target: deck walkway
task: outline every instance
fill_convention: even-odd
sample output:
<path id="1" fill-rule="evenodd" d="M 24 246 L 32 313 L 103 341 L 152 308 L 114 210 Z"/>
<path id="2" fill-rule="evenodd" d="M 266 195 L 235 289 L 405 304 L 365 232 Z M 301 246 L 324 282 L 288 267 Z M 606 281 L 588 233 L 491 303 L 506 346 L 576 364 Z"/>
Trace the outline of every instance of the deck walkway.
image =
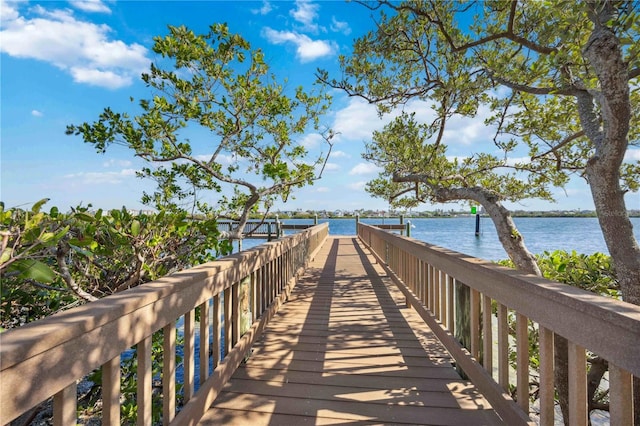
<path id="1" fill-rule="evenodd" d="M 415 313 L 405 307 L 402 295 L 368 251 L 355 237 L 329 237 L 315 260 L 298 283 L 288 301 L 266 328 L 262 339 L 254 346 L 252 356 L 238 370 L 201 421 L 201 425 L 330 425 L 406 424 L 433 425 L 480 425 L 501 424 L 500 419 L 470 382 L 461 380 L 451 365 L 451 357 Z"/>

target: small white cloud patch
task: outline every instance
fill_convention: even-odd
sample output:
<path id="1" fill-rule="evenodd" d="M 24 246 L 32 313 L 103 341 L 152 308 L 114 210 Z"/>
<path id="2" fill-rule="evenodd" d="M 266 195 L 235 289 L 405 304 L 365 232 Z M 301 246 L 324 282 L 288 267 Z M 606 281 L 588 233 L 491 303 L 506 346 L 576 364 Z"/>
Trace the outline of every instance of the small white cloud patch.
<path id="1" fill-rule="evenodd" d="M 380 168 L 372 164 L 368 163 L 360 163 L 353 167 L 349 173 L 349 175 L 368 175 L 378 173 L 380 170 Z"/>
<path id="2" fill-rule="evenodd" d="M 309 62 L 322 57 L 333 55 L 336 50 L 335 44 L 331 41 L 319 40 L 313 40 L 306 35 L 290 31 L 278 31 L 268 27 L 263 28 L 263 36 L 270 42 L 274 44 L 281 44 L 290 43 L 296 45 L 296 56 L 303 62 Z"/>

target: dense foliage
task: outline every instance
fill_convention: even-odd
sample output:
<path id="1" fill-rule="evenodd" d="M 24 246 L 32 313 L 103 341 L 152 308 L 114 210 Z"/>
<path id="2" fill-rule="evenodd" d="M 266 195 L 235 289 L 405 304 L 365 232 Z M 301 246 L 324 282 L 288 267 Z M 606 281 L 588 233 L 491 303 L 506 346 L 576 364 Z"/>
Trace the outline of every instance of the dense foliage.
<path id="1" fill-rule="evenodd" d="M 2 328 L 12 328 L 52 314 L 60 310 L 130 288 L 182 269 L 210 260 L 230 250 L 229 243 L 220 239 L 214 220 L 190 220 L 186 213 L 133 214 L 124 209 L 105 212 L 101 210 L 91 211 L 89 207 L 77 207 L 68 213 L 62 213 L 54 206 L 47 212 L 42 211 L 44 199 L 29 210 L 7 209 L 0 203 L 0 225 L 2 232 L 2 252 L 0 256 L 0 276 L 2 280 L 1 323 Z"/>

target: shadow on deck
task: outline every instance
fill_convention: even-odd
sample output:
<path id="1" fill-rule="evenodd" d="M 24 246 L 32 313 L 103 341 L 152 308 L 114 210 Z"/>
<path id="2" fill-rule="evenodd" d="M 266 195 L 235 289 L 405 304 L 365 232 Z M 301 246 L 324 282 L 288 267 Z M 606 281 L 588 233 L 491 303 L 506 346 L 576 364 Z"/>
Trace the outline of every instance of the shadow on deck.
<path id="1" fill-rule="evenodd" d="M 459 377 L 446 350 L 412 309 L 406 308 L 404 296 L 356 237 L 329 237 L 318 254 L 294 289 L 287 302 L 269 324 L 247 360 L 235 373 L 201 421 L 202 425 L 237 425 L 414 424 L 469 425 L 501 424 L 501 420 L 473 385 Z"/>

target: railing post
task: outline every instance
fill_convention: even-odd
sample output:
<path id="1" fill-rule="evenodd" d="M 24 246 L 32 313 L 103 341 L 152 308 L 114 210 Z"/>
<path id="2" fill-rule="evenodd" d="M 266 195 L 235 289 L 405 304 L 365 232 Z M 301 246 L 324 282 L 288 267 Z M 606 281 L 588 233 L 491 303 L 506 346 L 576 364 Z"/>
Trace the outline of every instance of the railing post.
<path id="1" fill-rule="evenodd" d="M 610 425 L 629 425 L 633 424 L 633 399 L 631 396 L 633 393 L 633 376 L 628 372 L 610 363 L 609 366 L 610 388 Z"/>
<path id="2" fill-rule="evenodd" d="M 146 426 L 152 424 L 152 358 L 152 336 L 148 336 L 138 343 L 136 347 L 137 369 L 137 421 L 137 426 Z"/>
<path id="3" fill-rule="evenodd" d="M 175 410 L 176 406 L 175 399 L 176 394 L 175 377 L 175 370 L 176 328 L 175 323 L 170 323 L 163 328 L 163 356 L 162 379 L 162 384 L 163 394 L 162 398 L 163 404 L 163 425 L 169 425 L 175 416 Z"/>
<path id="4" fill-rule="evenodd" d="M 470 318 L 471 308 L 471 295 L 470 288 L 458 280 L 455 280 L 455 331 L 454 336 L 460 342 L 462 346 L 469 350 L 471 345 L 471 322 Z M 459 367 L 456 367 L 463 377 L 466 377 Z"/>
<path id="5" fill-rule="evenodd" d="M 569 387 L 569 419 L 570 425 L 586 425 L 588 420 L 587 381 L 586 354 L 584 348 L 568 340 Z"/>
<path id="6" fill-rule="evenodd" d="M 116 426 L 120 425 L 120 401 L 121 387 L 120 354 L 106 363 L 102 367 L 102 391 L 103 415 L 102 424 L 107 425 Z"/>
<path id="7" fill-rule="evenodd" d="M 75 425 L 77 422 L 77 385 L 75 382 L 54 395 L 53 400 L 53 422 L 54 426 L 60 426 Z"/>
<path id="8" fill-rule="evenodd" d="M 545 426 L 554 424 L 555 411 L 554 402 L 555 391 L 554 384 L 554 336 L 552 331 L 540 325 L 539 330 L 539 357 L 540 361 L 539 376 L 540 386 L 539 395 L 540 417 L 540 425 Z"/>
<path id="9" fill-rule="evenodd" d="M 516 335 L 517 383 L 517 403 L 525 413 L 529 413 L 529 347 L 528 324 L 528 318 L 520 313 L 516 313 Z"/>
<path id="10" fill-rule="evenodd" d="M 195 310 L 191 310 L 184 315 L 184 348 L 183 355 L 184 375 L 183 388 L 184 402 L 188 402 L 193 397 L 195 386 L 194 380 L 195 374 Z"/>

